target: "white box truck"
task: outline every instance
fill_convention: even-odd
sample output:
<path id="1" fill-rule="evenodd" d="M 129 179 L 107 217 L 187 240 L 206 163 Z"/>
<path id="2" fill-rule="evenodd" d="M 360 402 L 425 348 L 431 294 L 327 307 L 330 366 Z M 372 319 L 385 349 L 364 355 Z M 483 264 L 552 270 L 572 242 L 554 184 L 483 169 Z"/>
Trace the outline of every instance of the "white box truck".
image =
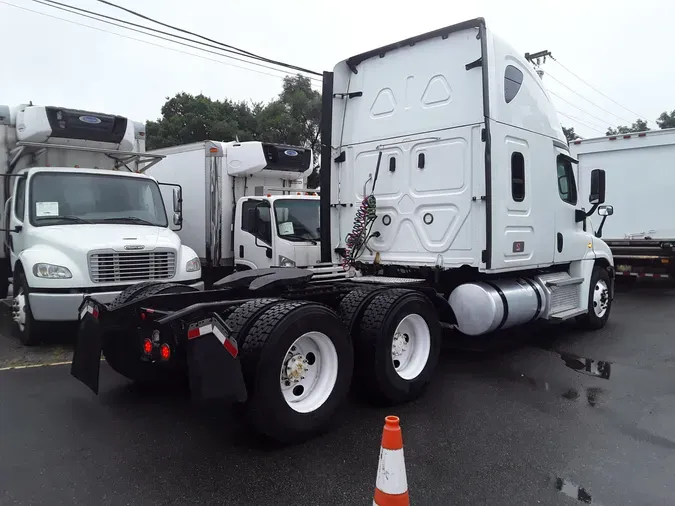
<path id="1" fill-rule="evenodd" d="M 233 271 L 278 266 L 313 267 L 320 261 L 319 234 L 319 199 L 314 190 L 305 188 L 307 177 L 313 169 L 311 149 L 257 141 L 237 142 L 206 141 L 154 150 L 149 153 L 164 157 L 147 172 L 160 180 L 181 185 L 183 198 L 183 227 L 178 233 L 183 243 L 195 250 L 200 258 L 207 286 Z"/>
<path id="2" fill-rule="evenodd" d="M 675 200 L 672 195 L 675 188 L 675 129 L 660 130 L 575 140 L 570 145 L 571 154 L 579 160 L 578 173 L 580 182 L 586 182 L 592 169 L 601 166 L 608 174 L 607 200 L 617 206 L 604 211 L 614 213 L 601 230 L 602 237 L 612 250 L 616 265 L 617 276 L 671 278 L 675 275 Z M 596 217 L 592 225 L 599 229 L 599 221 Z"/>
<path id="3" fill-rule="evenodd" d="M 554 108 L 537 74 L 519 52 L 493 34 L 480 18 L 430 32 L 348 58 L 323 75 L 320 241 L 321 261 L 344 265 L 354 276 L 336 280 L 317 280 L 311 270 L 292 267 L 250 270 L 229 275 L 208 291 L 157 296 L 152 287 L 134 294 L 124 306 L 109 307 L 92 296 L 85 300 L 71 373 L 97 392 L 101 348 L 113 369 L 132 379 L 149 380 L 167 372 L 186 375 L 195 399 L 245 402 L 249 420 L 258 431 L 284 441 L 301 439 L 326 427 L 342 404 L 353 381 L 378 402 L 394 404 L 417 398 L 432 379 L 440 354 L 443 326 L 472 337 L 538 320 L 559 321 L 573 320 L 584 329 L 603 328 L 611 312 L 614 271 L 609 247 L 585 228 L 586 219 L 604 202 L 604 171 L 594 169 L 580 188 L 570 153 Z M 592 207 L 582 211 L 582 191 L 586 192 Z"/>
<path id="4" fill-rule="evenodd" d="M 79 306 L 86 295 L 96 294 L 97 298 L 110 302 L 126 288 L 141 281 L 162 280 L 203 289 L 199 260 L 194 251 L 181 244 L 179 237 L 172 231 L 157 181 L 141 172 L 162 158 L 144 153 L 145 127 L 120 116 L 48 106 L 22 105 L 17 107 L 0 106 L 0 181 L 4 204 L 3 221 L 4 243 L 0 265 L 0 289 L 6 298 L 10 277 L 12 281 L 11 303 L 16 330 L 21 341 L 28 345 L 39 341 L 51 322 L 77 321 Z M 180 193 L 177 189 L 173 217 L 180 224 Z"/>

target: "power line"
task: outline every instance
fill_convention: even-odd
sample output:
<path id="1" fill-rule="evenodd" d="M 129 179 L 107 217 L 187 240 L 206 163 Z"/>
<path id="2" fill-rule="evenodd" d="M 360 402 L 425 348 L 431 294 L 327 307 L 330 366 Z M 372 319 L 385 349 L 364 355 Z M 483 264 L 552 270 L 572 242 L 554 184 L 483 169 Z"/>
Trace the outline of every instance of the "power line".
<path id="1" fill-rule="evenodd" d="M 557 111 L 558 114 L 589 128 L 604 135 L 605 132 L 602 131 L 594 127 L 580 119 L 573 116 L 568 115 L 560 111 Z"/>
<path id="2" fill-rule="evenodd" d="M 598 117 L 579 107 L 552 91 L 548 89 L 548 93 L 549 93 L 583 113 L 603 123 L 607 123 L 610 127 L 617 127 L 614 124 L 607 122 L 603 119 Z M 595 124 L 600 128 L 605 128 L 597 124 Z"/>
<path id="3" fill-rule="evenodd" d="M 613 99 L 595 87 L 579 76 L 557 60 L 551 56 L 554 62 L 592 89 L 601 95 L 622 108 L 638 117 L 648 121 L 647 116 L 641 115 L 624 106 Z"/>
<path id="4" fill-rule="evenodd" d="M 194 49 L 251 65 L 279 72 L 288 73 L 284 70 L 280 69 L 221 53 L 220 51 L 226 51 L 217 47 L 187 38 L 175 35 L 139 25 L 121 20 L 120 21 L 128 24 L 168 35 L 218 49 L 218 52 L 189 44 L 136 29 L 125 26 L 121 24 L 94 17 L 99 16 L 111 19 L 117 19 L 75 7 L 67 6 L 58 2 L 51 2 L 59 5 L 51 5 L 42 0 L 33 0 L 34 2 L 65 12 L 90 19 L 127 30 Z M 94 16 L 75 11 L 77 10 L 94 14 Z M 308 76 L 309 79 L 320 82 L 321 80 Z M 89 25 L 80 25 L 86 27 L 93 28 Z M 48 15 L 37 11 L 30 11 L 33 12 Z M 234 66 L 240 68 L 245 68 L 247 67 Z M 168 49 L 166 46 L 158 46 Z M 194 53 L 185 53 L 189 55 Z M 63 18 L 55 18 L 63 20 Z"/>
<path id="5" fill-rule="evenodd" d="M 562 86 L 589 103 L 594 106 L 603 111 L 623 121 L 628 123 L 629 125 L 633 122 L 630 120 L 628 120 L 617 115 L 608 110 L 601 107 L 591 100 L 585 97 L 576 91 L 559 80 L 554 76 L 547 72 L 547 77 L 551 78 Z"/>
<path id="6" fill-rule="evenodd" d="M 31 0 L 37 3 L 59 10 L 107 24 L 138 33 L 195 49 L 252 65 L 271 70 L 288 73 L 285 70 L 279 69 L 233 56 L 223 54 L 223 52 L 231 53 L 240 56 L 247 56 L 240 53 L 217 46 L 160 30 L 102 14 L 96 12 L 65 4 L 52 0 Z M 149 33 L 125 26 L 119 23 L 158 33 L 204 46 L 216 49 L 219 52 L 210 51 L 200 47 L 184 43 L 165 37 Z M 311 79 L 320 82 L 317 78 L 309 77 Z M 106 21 L 105 18 L 119 22 Z"/>
<path id="7" fill-rule="evenodd" d="M 49 14 L 13 4 L 0 0 L 0 4 L 2 4 L 64 22 L 117 36 L 122 38 L 139 42 L 171 51 L 199 58 L 210 61 L 260 74 L 270 76 L 282 80 L 284 76 L 277 75 L 226 62 L 216 59 L 165 46 L 141 39 L 121 34 L 100 28 L 55 16 Z M 252 65 L 260 65 L 250 62 L 246 62 Z M 220 55 L 227 58 L 232 58 L 225 55 Z M 274 69 L 277 71 L 282 72 L 281 70 Z"/>
<path id="8" fill-rule="evenodd" d="M 239 52 L 268 63 L 319 76 L 322 76 L 322 73 L 267 58 L 238 48 L 187 30 L 182 29 L 172 25 L 167 24 L 140 13 L 108 1 L 106 0 L 96 0 L 101 3 L 121 10 L 141 18 L 171 29 L 200 38 L 207 41 Z"/>

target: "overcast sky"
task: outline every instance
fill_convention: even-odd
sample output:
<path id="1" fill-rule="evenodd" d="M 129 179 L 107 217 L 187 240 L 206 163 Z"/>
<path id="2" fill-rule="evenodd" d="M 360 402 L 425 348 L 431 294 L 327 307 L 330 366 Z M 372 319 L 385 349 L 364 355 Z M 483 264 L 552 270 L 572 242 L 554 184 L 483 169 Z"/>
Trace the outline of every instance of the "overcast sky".
<path id="1" fill-rule="evenodd" d="M 397 3 L 390 0 L 343 0 L 323 4 L 327 10 L 321 11 L 318 0 L 227 0 L 120 0 L 117 3 L 163 21 L 261 55 L 319 71 L 332 69 L 335 63 L 349 56 L 426 31 L 480 16 L 485 17 L 489 27 L 524 53 L 548 49 L 558 61 L 621 105 L 594 92 L 554 62 L 544 64 L 546 87 L 566 101 L 552 97 L 559 111 L 577 120 L 561 117 L 561 122 L 586 137 L 603 135 L 607 126 L 632 123 L 638 115 L 652 121 L 664 110 L 675 110 L 675 64 L 670 54 L 675 6 L 673 0 L 568 0 L 564 2 L 545 0 L 417 0 Z M 29 0 L 0 0 L 0 24 L 3 28 L 3 59 L 0 83 L 0 103 L 11 105 L 29 102 L 121 114 L 138 121 L 157 118 L 166 97 L 182 91 L 218 98 L 268 100 L 279 94 L 282 73 L 237 62 L 66 13 Z M 61 0 L 61 2 L 144 24 L 151 24 L 93 0 Z M 12 7 L 7 3 L 137 39 L 133 40 Z M 183 53 L 199 54 L 213 61 Z M 578 93 L 562 86 L 556 79 Z"/>

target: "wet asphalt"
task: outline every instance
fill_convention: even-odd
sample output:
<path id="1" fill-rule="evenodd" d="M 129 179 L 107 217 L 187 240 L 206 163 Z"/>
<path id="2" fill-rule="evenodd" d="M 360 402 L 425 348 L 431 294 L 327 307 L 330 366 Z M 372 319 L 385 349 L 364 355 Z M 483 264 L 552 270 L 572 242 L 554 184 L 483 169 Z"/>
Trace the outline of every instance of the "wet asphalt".
<path id="1" fill-rule="evenodd" d="M 97 398 L 70 375 L 68 365 L 0 371 L 0 504 L 55 505 L 197 504 L 364 505 L 372 503 L 383 416 L 393 413 L 401 417 L 411 504 L 423 505 L 480 504 L 501 505 L 544 504 L 661 505 L 675 503 L 675 288 L 642 285 L 620 288 L 608 326 L 600 332 L 584 334 L 563 325 L 514 332 L 472 344 L 484 351 L 458 351 L 455 346 L 446 346 L 433 383 L 421 399 L 395 409 L 373 408 L 355 396 L 336 418 L 334 431 L 298 446 L 281 447 L 264 442 L 248 432 L 236 409 L 204 410 L 194 409 L 185 392 L 138 389 L 102 365 L 101 395 Z"/>

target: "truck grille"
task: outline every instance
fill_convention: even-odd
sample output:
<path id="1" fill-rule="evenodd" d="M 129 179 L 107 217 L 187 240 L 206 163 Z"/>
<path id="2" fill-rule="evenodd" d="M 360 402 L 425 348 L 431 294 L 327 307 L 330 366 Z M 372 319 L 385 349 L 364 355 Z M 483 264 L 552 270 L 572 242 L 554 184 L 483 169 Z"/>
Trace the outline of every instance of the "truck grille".
<path id="1" fill-rule="evenodd" d="M 164 279 L 170 279 L 175 275 L 176 265 L 176 254 L 172 251 L 130 252 L 112 252 L 98 252 L 89 254 L 89 272 L 92 281 L 96 283 L 134 281 Z"/>

